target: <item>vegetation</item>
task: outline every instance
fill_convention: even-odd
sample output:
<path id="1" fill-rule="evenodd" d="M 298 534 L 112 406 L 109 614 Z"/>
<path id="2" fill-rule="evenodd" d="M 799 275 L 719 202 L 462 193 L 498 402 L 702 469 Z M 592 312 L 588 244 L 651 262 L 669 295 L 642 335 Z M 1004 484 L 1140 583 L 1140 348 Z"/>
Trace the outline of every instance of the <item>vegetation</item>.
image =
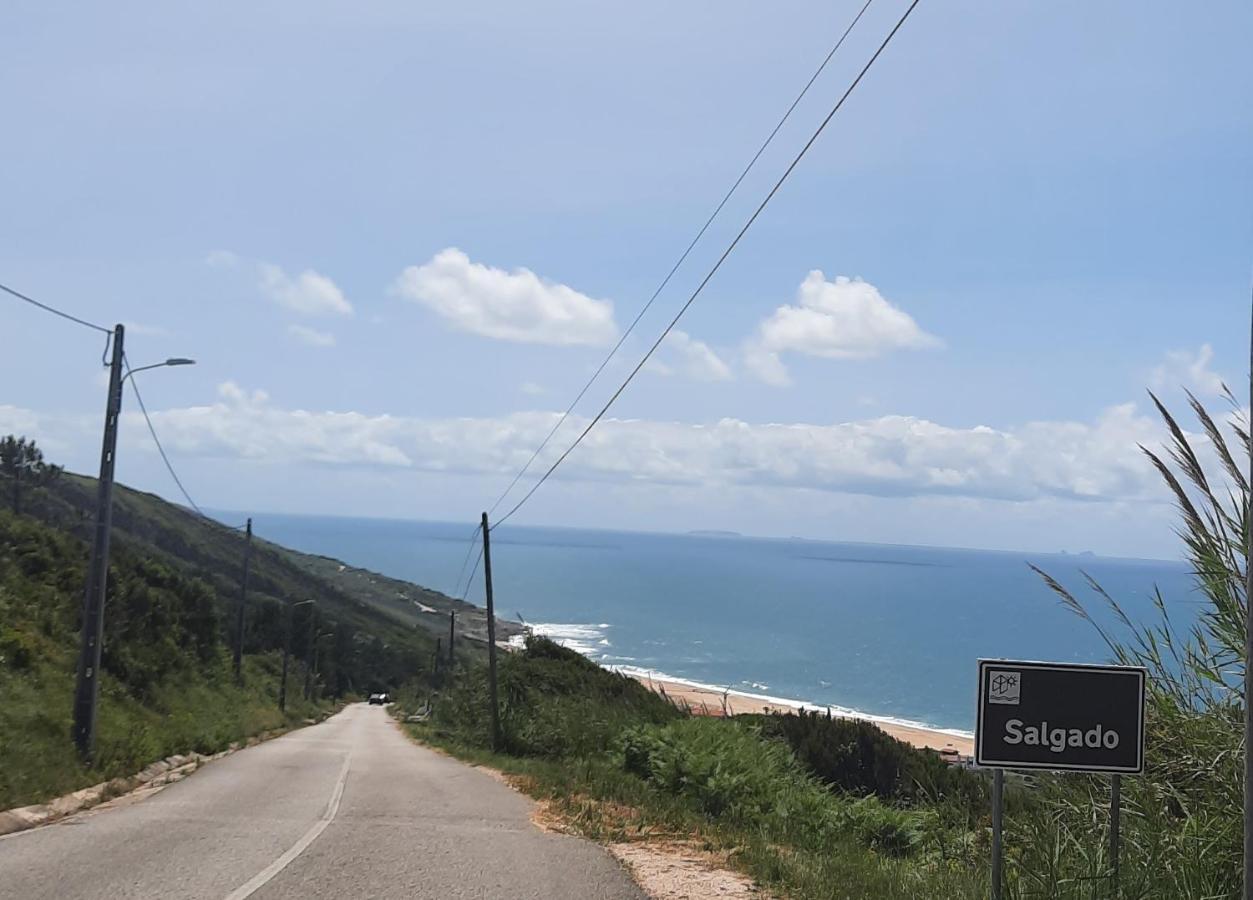
<path id="1" fill-rule="evenodd" d="M 726 719 L 693 717 L 634 680 L 606 670 L 544 638 L 529 637 L 523 652 L 505 654 L 499 662 L 502 715 L 502 753 L 491 754 L 486 681 L 480 666 L 462 670 L 434 699 L 430 723 L 412 726 L 419 736 L 472 759 L 487 761 L 523 777 L 530 790 L 556 804 L 586 835 L 617 840 L 681 836 L 701 847 L 730 855 L 732 862 L 765 883 L 799 897 L 848 898 L 981 897 L 987 881 L 977 867 L 979 838 L 971 806 L 982 793 L 982 777 L 945 766 L 933 752 L 916 750 L 877 731 L 869 740 L 860 725 L 816 716 L 748 716 Z M 792 746 L 811 746 L 819 738 L 852 739 L 842 758 L 798 755 Z M 862 790 L 869 773 L 877 773 L 884 797 Z M 402 705 L 412 709 L 425 701 L 417 692 L 402 696 Z M 811 765 L 820 757 L 827 765 L 820 775 Z"/>
<path id="2" fill-rule="evenodd" d="M 7 482 L 12 508 L 20 513 L 23 491 L 48 485 L 62 474 L 61 467 L 46 463 L 42 453 L 33 440 L 10 435 L 0 439 L 0 478 Z"/>
<path id="3" fill-rule="evenodd" d="M 1182 518 L 1181 536 L 1196 577 L 1202 606 L 1194 624 L 1182 632 L 1171 622 L 1165 597 L 1155 595 L 1159 621 L 1136 624 L 1093 578 L 1086 581 L 1094 601 L 1112 611 L 1124 630 L 1122 639 L 1101 626 L 1089 605 L 1045 573 L 1040 573 L 1069 609 L 1100 629 L 1116 661 L 1149 669 L 1145 775 L 1123 780 L 1122 897 L 1225 898 L 1238 896 L 1241 890 L 1245 612 L 1245 561 L 1249 535 L 1249 484 L 1236 459 L 1248 460 L 1249 434 L 1234 398 L 1227 395 L 1236 413 L 1222 425 L 1190 394 L 1190 405 L 1204 436 L 1190 436 L 1157 398 L 1152 398 L 1172 437 L 1164 453 L 1144 451 L 1171 490 Z M 1056 778 L 1041 783 L 1041 805 L 1048 814 L 1011 822 L 1013 844 L 1022 849 L 1009 873 L 1015 893 L 1022 896 L 1092 898 L 1108 896 L 1107 817 L 1092 812 L 1108 806 L 1108 780 L 1092 778 Z M 1246 452 L 1234 452 L 1229 436 Z"/>
<path id="4" fill-rule="evenodd" d="M 346 568 L 255 540 L 245 626 L 243 684 L 236 684 L 231 663 L 234 613 L 239 597 L 243 544 L 236 531 L 150 496 L 117 486 L 107 594 L 97 749 L 91 768 L 84 767 L 74 754 L 70 732 L 83 589 L 95 501 L 95 481 L 72 475 L 56 477 L 33 442 L 11 438 L 0 441 L 0 448 L 17 448 L 22 492 L 0 491 L 0 809 L 31 803 L 115 776 L 130 774 L 162 756 L 188 751 L 213 752 L 247 736 L 301 721 L 335 698 L 393 688 L 411 678 L 430 678 L 436 639 L 396 615 L 375 607 L 325 574 Z M 291 658 L 286 715 L 277 710 L 282 650 L 289 626 Z M 463 641 L 462 654 L 474 655 L 475 645 Z M 288 607 L 307 598 L 317 603 Z"/>
<path id="5" fill-rule="evenodd" d="M 435 699 L 429 721 L 412 727 L 418 737 L 519 776 L 524 787 L 555 805 L 575 828 L 592 837 L 615 840 L 677 839 L 724 854 L 731 864 L 791 898 L 955 898 L 987 896 L 989 861 L 989 789 L 983 775 L 948 767 L 935 754 L 903 745 L 868 723 L 835 720 L 813 714 L 694 719 L 637 684 L 539 638 L 529 638 L 524 652 L 506 655 L 501 664 L 503 740 L 499 753 L 490 751 L 485 674 L 479 667 L 463 668 Z M 1181 532 L 1205 604 L 1195 624 L 1182 632 L 1171 623 L 1166 598 L 1156 596 L 1159 623 L 1135 623 L 1097 582 L 1087 579 L 1094 599 L 1114 612 L 1125 633 L 1121 638 L 1104 628 L 1094 610 L 1046 573 L 1040 573 L 1069 609 L 1102 630 L 1116 662 L 1146 666 L 1150 674 L 1145 775 L 1123 781 L 1121 884 L 1114 885 L 1108 853 L 1108 777 L 1039 774 L 1007 784 L 1006 837 L 1006 897 L 1064 900 L 1232 899 L 1240 895 L 1245 581 L 1249 487 L 1226 435 L 1228 426 L 1239 447 L 1249 448 L 1247 426 L 1235 416 L 1223 427 L 1193 398 L 1190 403 L 1205 436 L 1192 438 L 1154 397 L 1172 437 L 1165 454 L 1145 451 L 1175 496 L 1183 521 Z"/>

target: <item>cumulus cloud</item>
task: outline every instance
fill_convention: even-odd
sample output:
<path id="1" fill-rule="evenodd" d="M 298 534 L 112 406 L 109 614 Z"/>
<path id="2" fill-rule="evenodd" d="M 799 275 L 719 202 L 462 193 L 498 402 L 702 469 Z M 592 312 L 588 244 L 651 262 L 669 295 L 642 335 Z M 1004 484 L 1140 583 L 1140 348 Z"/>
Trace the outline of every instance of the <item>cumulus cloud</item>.
<path id="1" fill-rule="evenodd" d="M 760 324 L 745 348 L 745 363 L 752 372 L 769 384 L 784 386 L 791 381 L 779 354 L 789 352 L 833 359 L 867 359 L 895 350 L 932 348 L 942 346 L 939 339 L 921 329 L 912 317 L 886 300 L 875 286 L 862 280 L 840 276 L 829 282 L 820 270 L 812 270 L 799 287 L 796 304 L 780 306 Z"/>
<path id="2" fill-rule="evenodd" d="M 465 253 L 453 247 L 437 253 L 427 264 L 405 268 L 393 288 L 402 297 L 431 309 L 459 330 L 499 340 L 554 345 L 608 345 L 618 335 L 611 301 L 591 298 L 566 285 L 547 281 L 524 267 L 509 271 L 472 262 Z"/>
<path id="3" fill-rule="evenodd" d="M 258 268 L 261 290 L 272 301 L 292 311 L 311 316 L 352 315 L 353 309 L 338 286 L 329 278 L 311 269 L 307 269 L 294 276 L 290 275 L 279 266 L 269 263 L 259 263 Z"/>
<path id="4" fill-rule="evenodd" d="M 729 367 L 707 343 L 693 338 L 685 332 L 676 329 L 670 332 L 646 367 L 656 374 L 667 376 L 681 374 L 702 381 L 720 381 L 732 379 L 732 373 Z"/>
<path id="5" fill-rule="evenodd" d="M 1133 502 L 1163 499 L 1158 479 L 1137 447 L 1159 445 L 1164 436 L 1157 421 L 1128 404 L 1112 407 L 1092 422 L 1061 421 L 1037 422 L 1011 428 L 953 427 L 915 417 L 887 416 L 833 424 L 757 424 L 729 418 L 700 424 L 647 420 L 605 419 L 559 470 L 557 478 L 607 483 L 803 489 L 883 497 L 943 496 L 1018 501 L 1045 499 Z M 289 466 L 308 464 L 507 476 L 517 472 L 558 419 L 557 412 L 521 412 L 494 418 L 429 419 L 284 408 L 264 393 L 226 382 L 214 402 L 200 406 L 150 411 L 167 449 L 184 459 L 217 458 Z M 0 425 L 66 445 L 80 444 L 99 427 L 93 418 L 36 415 L 14 407 L 0 407 Z M 149 449 L 144 422 L 132 411 L 125 414 L 124 437 L 138 449 Z M 552 446 L 536 462 L 541 471 L 563 447 Z M 568 425 L 571 434 L 582 430 L 588 420 L 574 415 Z"/>
<path id="6" fill-rule="evenodd" d="M 329 347 L 335 345 L 335 338 L 332 333 L 319 331 L 299 324 L 288 325 L 288 334 L 297 341 L 315 347 Z"/>
<path id="7" fill-rule="evenodd" d="M 1152 371 L 1152 383 L 1156 389 L 1172 388 L 1182 386 L 1199 395 L 1217 396 L 1223 394 L 1224 382 L 1222 377 L 1210 369 L 1214 354 L 1211 345 L 1205 343 L 1194 353 L 1187 350 L 1168 351 L 1163 362 Z"/>

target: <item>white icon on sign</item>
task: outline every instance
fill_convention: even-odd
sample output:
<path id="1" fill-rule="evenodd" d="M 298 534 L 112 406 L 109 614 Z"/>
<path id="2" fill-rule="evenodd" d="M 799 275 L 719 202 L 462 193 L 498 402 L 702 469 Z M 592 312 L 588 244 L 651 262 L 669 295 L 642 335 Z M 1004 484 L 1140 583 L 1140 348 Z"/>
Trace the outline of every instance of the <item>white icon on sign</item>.
<path id="1" fill-rule="evenodd" d="M 988 684 L 988 700 L 989 704 L 1018 705 L 1020 700 L 1021 674 L 1017 672 L 993 670 L 990 674 Z"/>

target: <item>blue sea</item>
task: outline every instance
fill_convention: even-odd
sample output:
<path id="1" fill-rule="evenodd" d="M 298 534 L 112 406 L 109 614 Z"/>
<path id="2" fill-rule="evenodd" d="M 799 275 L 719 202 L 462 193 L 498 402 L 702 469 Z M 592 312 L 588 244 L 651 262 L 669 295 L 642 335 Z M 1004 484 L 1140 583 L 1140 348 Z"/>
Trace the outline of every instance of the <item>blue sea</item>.
<path id="1" fill-rule="evenodd" d="M 1111 654 L 1094 627 L 1063 607 L 1027 564 L 1039 565 L 1100 612 L 1099 598 L 1085 587 L 1082 571 L 1098 580 L 1135 620 L 1156 620 L 1150 595 L 1160 588 L 1175 626 L 1188 627 L 1203 600 L 1185 563 L 1042 553 L 1025 553 L 710 535 L 653 534 L 504 525 L 492 534 L 493 577 L 497 615 L 519 619 L 603 664 L 759 695 L 810 702 L 884 719 L 964 732 L 973 728 L 976 662 L 981 657 L 1086 662 L 1109 661 Z M 468 547 L 471 524 L 257 514 L 253 519 L 258 535 L 305 552 L 322 554 L 451 594 Z M 483 604 L 481 569 L 467 599 Z M 1100 619 L 1116 629 L 1111 616 L 1101 610 Z"/>

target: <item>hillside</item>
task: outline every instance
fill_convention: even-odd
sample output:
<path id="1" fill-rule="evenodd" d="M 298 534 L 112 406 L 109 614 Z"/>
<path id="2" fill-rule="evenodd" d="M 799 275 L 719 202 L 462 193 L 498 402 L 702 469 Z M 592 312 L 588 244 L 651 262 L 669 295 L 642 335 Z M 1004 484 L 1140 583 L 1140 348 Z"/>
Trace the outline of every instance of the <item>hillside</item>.
<path id="1" fill-rule="evenodd" d="M 97 753 L 91 769 L 77 762 L 69 737 L 83 589 L 95 499 L 93 479 L 67 474 L 41 489 L 27 491 L 18 514 L 6 493 L 0 501 L 0 810 L 137 770 L 161 756 L 192 750 L 210 752 L 248 735 L 297 722 L 333 698 L 429 682 L 434 672 L 437 635 L 446 641 L 449 610 L 457 610 L 457 659 L 472 665 L 483 653 L 484 611 L 451 598 L 322 557 L 305 555 L 254 537 L 245 620 L 243 683 L 236 685 L 231 666 L 234 612 L 240 593 L 244 543 L 242 533 L 150 495 L 119 486 L 115 490 Z M 286 603 L 314 600 L 291 609 L 287 714 L 278 710 L 281 652 L 288 622 Z M 502 639 L 518 628 L 501 622 Z"/>

